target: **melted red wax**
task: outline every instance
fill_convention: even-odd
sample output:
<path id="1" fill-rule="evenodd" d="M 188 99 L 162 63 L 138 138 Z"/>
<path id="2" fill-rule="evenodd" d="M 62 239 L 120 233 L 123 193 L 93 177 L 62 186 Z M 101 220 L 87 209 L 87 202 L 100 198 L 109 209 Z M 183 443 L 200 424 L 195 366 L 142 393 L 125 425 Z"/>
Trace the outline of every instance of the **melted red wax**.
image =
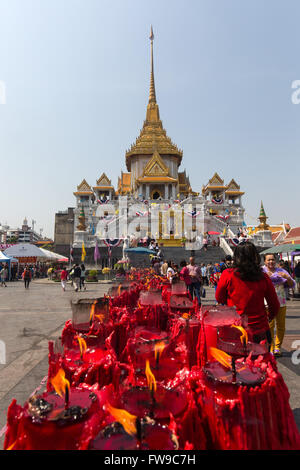
<path id="1" fill-rule="evenodd" d="M 156 392 L 154 394 L 154 401 L 152 401 L 151 395 L 149 389 L 146 387 L 134 387 L 123 392 L 120 398 L 121 407 L 125 409 L 130 413 L 139 417 L 144 417 L 150 414 L 155 419 L 164 419 L 169 418 L 170 413 L 174 416 L 178 416 L 183 412 L 187 405 L 187 397 L 186 392 L 183 387 L 179 387 L 176 389 L 168 389 L 158 384 Z"/>

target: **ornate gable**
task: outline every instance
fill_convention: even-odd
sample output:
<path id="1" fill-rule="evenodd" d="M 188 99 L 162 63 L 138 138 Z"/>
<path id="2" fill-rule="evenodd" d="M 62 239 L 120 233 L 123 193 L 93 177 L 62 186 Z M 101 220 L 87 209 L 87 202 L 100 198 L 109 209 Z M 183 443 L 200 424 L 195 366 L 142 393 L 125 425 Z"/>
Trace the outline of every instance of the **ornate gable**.
<path id="1" fill-rule="evenodd" d="M 84 178 L 83 180 L 77 187 L 77 192 L 74 193 L 74 195 L 87 194 L 93 194 L 92 188 L 91 187 Z"/>
<path id="2" fill-rule="evenodd" d="M 99 187 L 111 187 L 111 181 L 104 172 L 96 182 L 98 188 Z"/>
<path id="3" fill-rule="evenodd" d="M 224 185 L 224 180 L 222 180 L 220 176 L 216 173 L 215 173 L 213 177 L 209 180 L 209 182 L 207 186 L 218 186 L 223 187 Z"/>
<path id="4" fill-rule="evenodd" d="M 240 190 L 240 186 L 236 183 L 234 179 L 232 179 L 228 185 L 227 188 L 227 190 L 234 191 L 238 191 Z"/>
<path id="5" fill-rule="evenodd" d="M 147 164 L 144 170 L 143 175 L 144 176 L 157 176 L 159 177 L 164 176 L 168 176 L 169 172 L 168 168 L 163 161 L 158 152 L 159 151 L 155 151 L 152 157 Z"/>

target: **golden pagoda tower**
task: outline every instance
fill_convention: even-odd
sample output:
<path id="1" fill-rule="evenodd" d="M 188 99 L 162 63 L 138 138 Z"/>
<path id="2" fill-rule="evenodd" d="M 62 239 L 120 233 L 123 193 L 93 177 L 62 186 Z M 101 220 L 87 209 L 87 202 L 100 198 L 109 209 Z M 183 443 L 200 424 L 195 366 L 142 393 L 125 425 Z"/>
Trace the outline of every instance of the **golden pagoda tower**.
<path id="1" fill-rule="evenodd" d="M 166 200 L 171 199 L 177 199 L 180 194 L 185 196 L 192 192 L 189 179 L 185 172 L 179 173 L 178 169 L 181 163 L 183 153 L 171 140 L 167 135 L 160 118 L 159 107 L 156 98 L 154 71 L 153 49 L 154 33 L 151 25 L 150 40 L 150 88 L 145 120 L 139 136 L 131 147 L 126 153 L 126 166 L 129 173 L 122 173 L 118 183 L 118 195 L 130 194 L 136 197 L 143 196 L 144 199 L 151 200 L 162 199 Z"/>

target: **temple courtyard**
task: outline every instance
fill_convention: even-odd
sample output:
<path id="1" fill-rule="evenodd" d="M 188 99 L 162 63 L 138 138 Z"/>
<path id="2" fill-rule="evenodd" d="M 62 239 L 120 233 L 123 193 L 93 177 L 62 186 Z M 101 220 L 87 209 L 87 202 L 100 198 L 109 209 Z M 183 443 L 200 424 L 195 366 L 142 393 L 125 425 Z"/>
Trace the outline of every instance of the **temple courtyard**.
<path id="1" fill-rule="evenodd" d="M 54 340 L 60 336 L 66 320 L 71 319 L 71 301 L 83 297 L 89 297 L 94 298 L 102 296 L 110 287 L 109 283 L 88 284 L 85 292 L 75 293 L 69 283 L 66 292 L 62 291 L 60 284 L 45 279 L 32 281 L 29 289 L 25 290 L 22 282 L 9 283 L 7 288 L 0 288 L 0 322 L 1 326 L 0 339 L 2 345 L 0 359 L 0 448 L 3 448 L 7 409 L 14 397 L 21 406 L 37 388 L 40 391 L 44 390 L 48 368 L 48 340 Z M 299 429 L 300 431 L 300 362 L 300 350 L 295 352 L 296 346 L 294 341 L 299 341 L 298 349 L 300 346 L 300 299 L 288 300 L 286 328 L 286 333 L 283 345 L 283 356 L 278 359 L 278 367 L 288 387 L 290 394 L 290 403 Z M 204 303 L 209 304 L 214 303 L 214 289 L 206 288 L 207 293 Z"/>

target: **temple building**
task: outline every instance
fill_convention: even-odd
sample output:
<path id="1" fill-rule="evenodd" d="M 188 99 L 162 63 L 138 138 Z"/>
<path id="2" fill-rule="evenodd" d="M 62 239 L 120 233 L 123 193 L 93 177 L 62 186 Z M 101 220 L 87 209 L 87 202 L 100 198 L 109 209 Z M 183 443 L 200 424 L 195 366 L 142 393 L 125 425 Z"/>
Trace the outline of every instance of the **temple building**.
<path id="1" fill-rule="evenodd" d="M 95 185 L 88 183 L 84 178 L 74 193 L 77 202 L 74 211 L 74 233 L 72 239 L 73 248 L 81 248 L 83 242 L 86 248 L 93 248 L 97 242 L 100 247 L 104 246 L 107 239 L 117 238 L 124 239 L 131 236 L 132 231 L 138 232 L 138 237 L 152 237 L 165 246 L 177 246 L 197 240 L 199 250 L 202 246 L 202 240 L 209 232 L 221 244 L 225 250 L 228 244 L 228 238 L 234 238 L 239 230 L 244 224 L 244 211 L 242 200 L 244 193 L 234 178 L 227 183 L 215 172 L 210 180 L 198 192 L 193 189 L 186 171 L 181 170 L 183 151 L 171 140 L 163 126 L 157 101 L 154 74 L 153 43 L 154 35 L 151 27 L 150 42 L 150 88 L 145 120 L 139 135 L 136 140 L 125 153 L 126 172 L 121 171 L 116 189 L 103 169 L 99 172 L 100 176 L 95 178 Z M 121 223 L 125 217 L 131 232 L 124 233 Z M 119 208 L 126 195 L 127 209 Z M 136 204 L 144 204 L 144 210 L 135 210 Z M 150 218 L 156 229 L 151 231 Z M 259 245 L 259 234 L 255 240 Z"/>

